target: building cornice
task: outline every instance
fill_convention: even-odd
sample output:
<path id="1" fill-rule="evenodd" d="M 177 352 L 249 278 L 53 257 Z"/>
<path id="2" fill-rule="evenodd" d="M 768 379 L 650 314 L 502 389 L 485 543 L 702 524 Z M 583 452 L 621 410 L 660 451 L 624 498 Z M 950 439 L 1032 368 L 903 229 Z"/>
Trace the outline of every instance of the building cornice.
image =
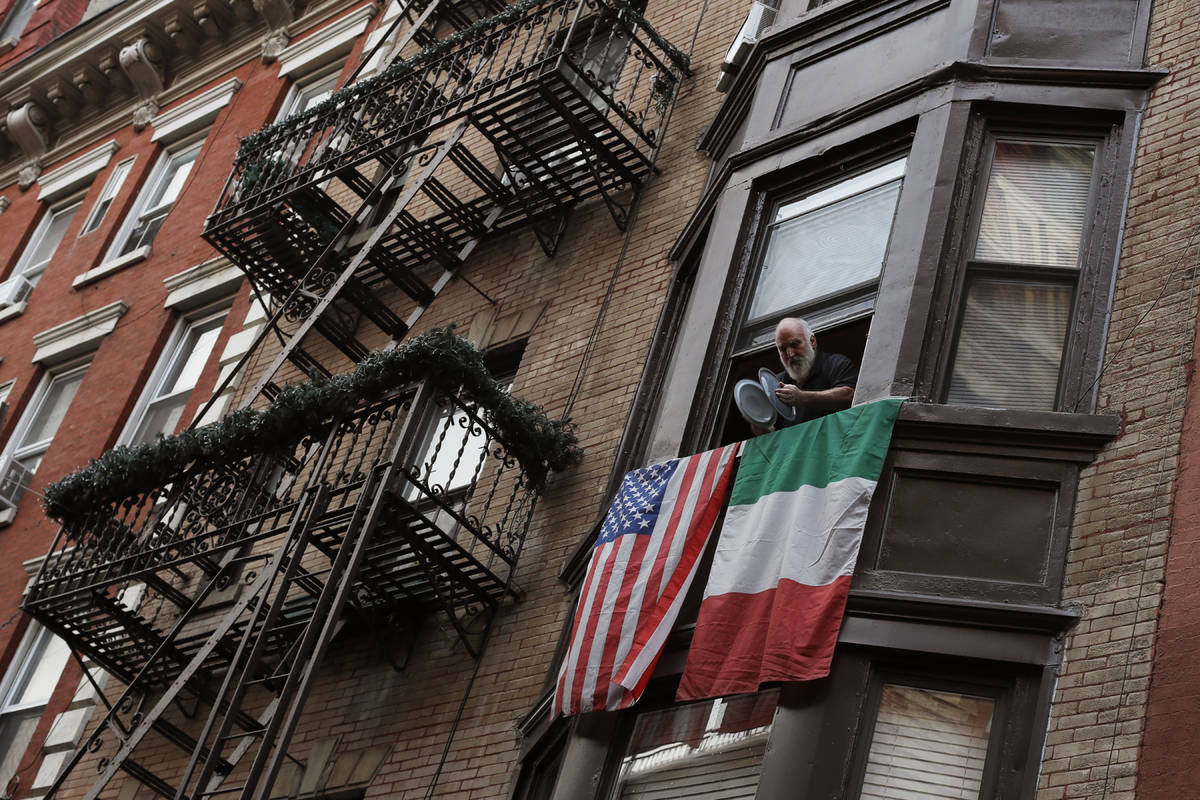
<path id="1" fill-rule="evenodd" d="M 140 129 L 158 115 L 160 109 L 226 76 L 230 71 L 259 56 L 269 61 L 292 36 L 315 26 L 346 10 L 337 0 L 316 0 L 307 4 L 304 14 L 281 23 L 279 5 L 297 2 L 289 0 L 153 0 L 143 3 L 123 4 L 90 21 L 86 21 L 36 53 L 0 73 L 0 118 L 6 123 L 0 130 L 0 187 L 18 181 L 26 189 L 38 178 L 44 164 L 51 164 L 132 123 Z"/>

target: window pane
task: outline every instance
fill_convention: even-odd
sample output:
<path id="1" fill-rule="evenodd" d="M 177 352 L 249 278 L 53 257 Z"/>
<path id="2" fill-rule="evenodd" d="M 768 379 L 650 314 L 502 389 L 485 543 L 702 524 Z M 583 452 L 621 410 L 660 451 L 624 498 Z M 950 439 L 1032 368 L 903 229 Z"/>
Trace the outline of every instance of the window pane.
<path id="1" fill-rule="evenodd" d="M 628 752 L 622 763 L 619 796 L 623 800 L 658 798 L 720 798 L 724 800 L 752 800 L 756 793 L 760 769 L 778 698 L 777 691 L 684 705 L 641 715 L 636 724 Z"/>
<path id="2" fill-rule="evenodd" d="M 976 279 L 968 290 L 947 402 L 959 404 L 1049 410 L 1054 408 L 1063 350 L 1074 291 L 1072 286 L 999 279 Z"/>
<path id="3" fill-rule="evenodd" d="M 152 383 L 148 384 L 144 393 L 144 409 L 131 437 L 129 444 L 136 444 L 152 440 L 156 435 L 173 433 L 203 369 L 210 357 L 224 321 L 224 313 L 217 316 L 190 324 L 169 350 L 164 352 Z"/>
<path id="4" fill-rule="evenodd" d="M 841 199 L 816 208 L 808 208 L 804 200 L 785 206 L 781 213 L 802 211 L 772 226 L 758 282 L 748 315 L 748 324 L 774 316 L 787 309 L 806 304 L 877 279 L 885 256 L 901 184 L 898 178 L 848 197 L 840 191 Z M 826 190 L 813 198 L 835 191 Z"/>
<path id="5" fill-rule="evenodd" d="M 994 706 L 992 699 L 903 686 L 885 685 L 865 769 L 861 800 L 908 800 L 919 797 L 925 800 L 976 800 L 980 793 Z"/>
<path id="6" fill-rule="evenodd" d="M 47 222 L 30 245 L 30 250 L 22 272 L 31 277 L 41 273 L 49 263 L 71 223 L 80 204 L 78 204 L 51 212 Z"/>
<path id="7" fill-rule="evenodd" d="M 192 150 L 173 157 L 164 175 L 147 203 L 147 208 L 153 208 L 172 203 L 177 199 L 187 178 L 197 154 L 197 150 Z"/>
<path id="8" fill-rule="evenodd" d="M 986 193 L 975 257 L 981 260 L 1077 268 L 1096 148 L 1089 146 L 1058 144 L 998 142 Z"/>
<path id="9" fill-rule="evenodd" d="M 186 350 L 178 361 L 174 376 L 169 377 L 167 384 L 159 394 L 169 394 L 194 388 L 216 342 L 223 317 L 201 326 L 196 326 L 189 334 L 184 343 Z"/>
<path id="10" fill-rule="evenodd" d="M 22 437 L 19 447 L 23 447 L 52 439 L 67 411 L 83 378 L 83 372 L 78 372 L 72 375 L 54 379 L 36 408 L 30 426 Z"/>
<path id="11" fill-rule="evenodd" d="M 7 705 L 23 705 L 31 703 L 44 704 L 48 702 L 65 666 L 69 656 L 69 650 L 65 642 L 43 629 L 36 646 L 29 656 L 30 667 L 22 678 L 21 685 L 16 686 L 8 701 Z"/>
<path id="12" fill-rule="evenodd" d="M 129 160 L 117 165 L 104 187 L 81 231 L 81 236 L 97 229 L 102 221 L 131 168 L 133 161 Z"/>

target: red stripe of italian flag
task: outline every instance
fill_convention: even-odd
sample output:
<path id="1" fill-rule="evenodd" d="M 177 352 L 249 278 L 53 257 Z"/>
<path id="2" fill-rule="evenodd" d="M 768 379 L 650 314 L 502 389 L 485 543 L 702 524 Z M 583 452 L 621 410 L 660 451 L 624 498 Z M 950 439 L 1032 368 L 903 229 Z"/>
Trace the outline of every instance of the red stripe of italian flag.
<path id="1" fill-rule="evenodd" d="M 828 675 L 871 498 L 878 481 L 902 399 L 892 399 L 862 405 L 746 442 L 679 690 L 679 699 L 696 699 L 757 691 L 763 683 L 814 679 Z"/>

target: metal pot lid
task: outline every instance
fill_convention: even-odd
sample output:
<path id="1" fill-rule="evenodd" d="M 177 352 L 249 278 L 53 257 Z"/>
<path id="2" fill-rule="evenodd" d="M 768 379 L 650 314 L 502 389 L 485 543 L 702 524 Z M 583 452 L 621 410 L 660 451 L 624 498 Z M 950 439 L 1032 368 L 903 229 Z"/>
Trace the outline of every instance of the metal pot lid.
<path id="1" fill-rule="evenodd" d="M 782 384 L 774 372 L 767 368 L 759 368 L 759 382 L 772 406 L 778 413 L 779 417 L 790 423 L 796 421 L 797 413 L 794 407 L 785 403 L 777 397 L 775 391 Z"/>
<path id="2" fill-rule="evenodd" d="M 765 428 L 769 427 L 774 424 L 777 414 L 776 410 L 760 383 L 754 380 L 744 379 L 736 384 L 733 391 L 734 402 L 742 416 L 750 424 Z"/>

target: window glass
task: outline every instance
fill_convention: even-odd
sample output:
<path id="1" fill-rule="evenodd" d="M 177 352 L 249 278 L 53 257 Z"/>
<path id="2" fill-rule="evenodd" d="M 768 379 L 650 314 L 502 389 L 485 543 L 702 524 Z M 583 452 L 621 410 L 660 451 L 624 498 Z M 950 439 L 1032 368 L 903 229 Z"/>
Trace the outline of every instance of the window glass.
<path id="1" fill-rule="evenodd" d="M 20 269 L 31 281 L 35 281 L 48 265 L 57 249 L 80 206 L 79 202 L 68 206 L 50 211 L 42 221 L 22 256 Z"/>
<path id="2" fill-rule="evenodd" d="M 979 260 L 1063 267 L 1077 267 L 1096 147 L 1075 145 L 1009 142 L 999 142 L 996 146 L 974 257 Z"/>
<path id="3" fill-rule="evenodd" d="M 885 683 L 870 745 L 860 799 L 867 800 L 975 800 L 980 796 L 995 704 L 990 698 Z"/>
<path id="4" fill-rule="evenodd" d="M 956 364 L 947 398 L 950 403 L 1032 409 L 1053 408 L 1073 296 L 1073 286 L 1056 284 L 994 279 L 979 279 L 972 282 L 966 297 Z"/>
<path id="5" fill-rule="evenodd" d="M 710 798 L 719 796 L 723 800 L 754 800 L 760 769 L 778 700 L 778 691 L 681 705 L 639 715 L 620 771 L 618 797 L 622 800 L 648 800 L 652 798 Z"/>
<path id="6" fill-rule="evenodd" d="M 18 438 L 14 451 L 17 457 L 33 470 L 40 461 L 41 456 L 48 447 L 67 412 L 70 405 L 84 376 L 85 368 L 80 368 L 61 375 L 53 376 L 42 393 L 27 413 L 28 423 Z"/>
<path id="7" fill-rule="evenodd" d="M 291 115 L 303 112 L 315 106 L 330 96 L 335 88 L 338 75 L 334 73 L 327 76 L 297 84 L 280 112 L 278 119 L 283 119 Z"/>
<path id="8" fill-rule="evenodd" d="M 136 204 L 137 214 L 116 255 L 121 256 L 152 243 L 171 208 L 185 185 L 192 166 L 202 146 L 197 144 L 185 150 L 166 154 L 158 169 Z"/>
<path id="9" fill-rule="evenodd" d="M 185 407 L 214 348 L 225 318 L 225 311 L 217 315 L 186 324 L 172 345 L 160 360 L 159 365 L 146 390 L 141 410 L 137 412 L 128 443 L 137 444 L 152 440 L 159 434 L 167 435 L 175 431 Z"/>
<path id="10" fill-rule="evenodd" d="M 4 693 L 0 709 L 0 785 L 8 785 L 31 739 L 43 710 L 60 678 L 69 656 L 68 645 L 35 623 L 28 632 L 4 682 Z"/>
<path id="11" fill-rule="evenodd" d="M 14 304 L 25 300 L 48 266 L 80 206 L 80 202 L 47 211 L 42 218 L 17 262 L 11 277 L 0 286 L 0 304 Z"/>
<path id="12" fill-rule="evenodd" d="M 782 205 L 776 213 L 767 236 L 766 250 L 747 316 L 748 325 L 783 316 L 786 311 L 811 304 L 877 280 L 883 263 L 898 200 L 905 163 L 902 159 L 841 182 L 836 185 Z"/>
<path id="13" fill-rule="evenodd" d="M 37 5 L 36 0 L 18 0 L 0 27 L 0 40 L 20 37 L 32 15 Z"/>
<path id="14" fill-rule="evenodd" d="M 967 275 L 945 399 L 948 403 L 1051 411 L 1056 405 L 1091 197 L 1092 174 L 1098 148 L 1093 144 L 1000 140 L 993 141 L 987 183 L 983 189 L 976 240 L 968 248 L 974 257 L 967 263 Z"/>
<path id="15" fill-rule="evenodd" d="M 118 164 L 106 182 L 100 196 L 94 205 L 80 232 L 81 236 L 96 230 L 100 225 L 129 173 L 133 163 L 133 158 Z"/>

